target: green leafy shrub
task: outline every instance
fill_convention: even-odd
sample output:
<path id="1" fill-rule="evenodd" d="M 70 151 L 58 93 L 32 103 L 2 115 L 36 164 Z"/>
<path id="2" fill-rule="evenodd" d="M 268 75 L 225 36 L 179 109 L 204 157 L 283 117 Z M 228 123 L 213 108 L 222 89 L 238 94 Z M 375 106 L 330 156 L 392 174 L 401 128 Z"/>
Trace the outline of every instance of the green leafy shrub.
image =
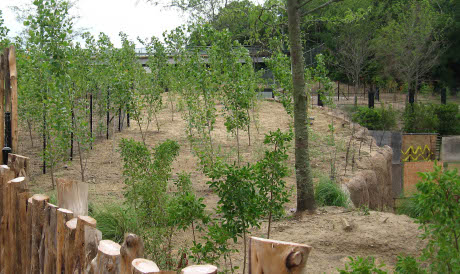
<path id="1" fill-rule="evenodd" d="M 419 133 L 436 132 L 443 135 L 453 135 L 460 134 L 460 121 L 459 106 L 453 103 L 444 105 L 416 103 L 412 105 L 407 105 L 403 116 L 404 128 L 404 132 Z"/>
<path id="2" fill-rule="evenodd" d="M 437 115 L 439 122 L 437 129 L 437 132 L 442 135 L 455 135 L 460 134 L 460 122 L 459 105 L 452 103 L 442 105 L 436 105 L 435 110 L 435 114 Z"/>
<path id="3" fill-rule="evenodd" d="M 352 120 L 367 128 L 371 130 L 389 130 L 395 128 L 397 124 L 396 121 L 397 113 L 390 104 L 387 108 L 383 105 L 379 108 L 358 107 L 355 111 L 352 116 Z"/>
<path id="4" fill-rule="evenodd" d="M 319 182 L 315 188 L 315 200 L 319 206 L 335 206 L 346 207 L 348 199 L 346 194 L 343 191 L 338 184 L 325 177 L 321 177 Z"/>
<path id="5" fill-rule="evenodd" d="M 182 249 L 178 252 L 174 252 L 173 236 L 179 230 L 184 230 L 191 226 L 194 235 L 195 229 L 201 230 L 201 226 L 197 226 L 197 222 L 206 223 L 208 218 L 204 211 L 205 206 L 202 202 L 203 198 L 197 198 L 192 191 L 190 176 L 185 173 L 181 173 L 176 181 L 177 193 L 168 193 L 167 188 L 171 175 L 171 166 L 179 151 L 179 146 L 176 141 L 168 140 L 158 145 L 151 152 L 143 143 L 132 140 L 122 139 L 120 152 L 123 160 L 123 174 L 125 178 L 126 189 L 124 194 L 127 201 L 126 205 L 136 213 L 137 219 L 136 224 L 139 228 L 139 232 L 144 240 L 146 253 L 150 259 L 154 260 L 160 268 L 174 270 L 182 264 L 183 254 L 188 253 Z M 119 225 L 112 220 L 112 216 L 108 216 L 108 222 L 113 228 Z"/>
<path id="6" fill-rule="evenodd" d="M 292 131 L 284 134 L 279 128 L 278 130 L 265 135 L 264 144 L 271 145 L 273 149 L 266 150 L 263 158 L 254 165 L 255 179 L 259 194 L 262 196 L 261 203 L 266 215 L 268 216 L 268 227 L 267 238 L 270 238 L 270 233 L 272 218 L 284 215 L 284 204 L 289 201 L 289 194 L 286 187 L 286 181 L 283 179 L 291 173 L 286 162 L 288 158 L 287 152 L 289 148 L 289 143 L 292 141 L 293 135 Z"/>
<path id="7" fill-rule="evenodd" d="M 430 262 L 430 271 L 436 273 L 460 273 L 460 248 L 459 244 L 460 230 L 460 208 L 459 204 L 460 194 L 460 177 L 457 170 L 447 170 L 443 171 L 441 166 L 436 165 L 434 172 L 418 173 L 422 179 L 416 186 L 418 191 L 414 196 L 414 200 L 417 206 L 421 208 L 420 214 L 417 218 L 417 222 L 421 225 L 420 227 L 423 231 L 422 238 L 428 241 L 427 245 L 423 251 L 421 259 Z"/>
<path id="8" fill-rule="evenodd" d="M 407 257 L 402 256 L 398 256 L 397 258 L 397 262 L 395 270 L 396 273 L 405 274 L 423 274 L 427 273 L 424 269 L 420 268 L 419 264 L 415 258 L 411 256 L 405 256 Z"/>
<path id="9" fill-rule="evenodd" d="M 375 258 L 371 256 L 364 258 L 359 256 L 355 258 L 349 256 L 350 262 L 345 265 L 345 269 L 337 269 L 340 274 L 374 274 L 372 273 L 379 274 L 386 274 L 387 272 L 381 268 L 385 266 L 383 263 L 377 266 L 375 263 Z"/>

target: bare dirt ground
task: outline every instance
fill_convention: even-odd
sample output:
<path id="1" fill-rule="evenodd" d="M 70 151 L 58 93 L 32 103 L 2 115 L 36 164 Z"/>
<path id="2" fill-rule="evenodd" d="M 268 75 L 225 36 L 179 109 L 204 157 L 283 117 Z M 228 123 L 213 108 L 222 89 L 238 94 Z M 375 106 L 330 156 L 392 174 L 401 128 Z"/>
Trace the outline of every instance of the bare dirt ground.
<path id="1" fill-rule="evenodd" d="M 295 177 L 293 172 L 287 180 L 288 186 L 293 189 L 291 198 L 286 207 L 288 217 L 274 223 L 271 238 L 279 240 L 308 244 L 314 248 L 308 263 L 308 271 L 312 273 L 333 273 L 337 267 L 343 267 L 348 260 L 347 256 L 374 256 L 379 262 L 383 261 L 392 268 L 398 254 L 417 255 L 421 249 L 421 243 L 418 239 L 417 225 L 410 218 L 387 212 L 379 212 L 371 211 L 369 216 L 364 215 L 358 210 L 328 207 L 319 209 L 316 214 L 293 218 L 289 213 L 295 206 Z M 341 120 L 328 115 L 329 110 L 320 108 L 312 108 L 310 117 L 314 117 L 310 141 L 313 175 L 315 183 L 320 176 L 331 176 L 331 159 L 336 157 L 336 177 L 349 177 L 356 168 L 352 162 L 351 156 L 365 159 L 369 154 L 371 147 L 352 138 L 347 170 L 345 174 L 345 161 L 347 148 L 352 129 Z M 99 136 L 88 156 L 86 175 L 86 180 L 89 184 L 89 199 L 95 206 L 111 203 L 123 203 L 123 191 L 122 162 L 117 149 L 121 138 L 132 138 L 141 142 L 140 132 L 135 121 L 131 120 L 131 125 L 128 129 L 126 125 L 121 132 L 115 131 L 107 141 L 104 136 Z M 209 210 L 217 205 L 218 197 L 209 190 L 207 179 L 199 169 L 197 157 L 193 155 L 186 137 L 185 122 L 181 117 L 181 113 L 175 112 L 172 121 L 170 108 L 164 108 L 159 115 L 160 129 L 158 133 L 152 124 L 147 132 L 146 143 L 152 147 L 167 139 L 174 139 L 181 145 L 180 154 L 173 166 L 173 174 L 183 171 L 189 172 L 195 189 L 198 195 L 204 198 Z M 291 119 L 286 113 L 281 104 L 273 101 L 261 101 L 256 114 L 258 118 L 257 129 L 253 123 L 251 130 L 251 146 L 249 146 L 247 133 L 241 134 L 241 149 L 243 161 L 252 162 L 261 157 L 264 151 L 263 138 L 266 132 L 277 129 L 288 130 Z M 25 128 L 20 134 L 19 153 L 31 158 L 31 179 L 30 186 L 33 193 L 44 193 L 54 195 L 49 174 L 41 175 L 42 165 L 40 155 L 41 140 L 38 135 L 33 134 L 34 147 Z M 236 138 L 227 132 L 223 124 L 223 119 L 219 116 L 213 137 L 222 148 L 230 162 L 236 159 Z M 54 176 L 79 180 L 81 178 L 79 160 L 76 156 L 73 161 L 59 167 Z M 191 233 L 187 231 L 177 235 L 176 240 L 179 245 L 191 242 Z M 341 218 L 346 218 L 356 226 L 351 232 L 342 231 Z M 266 223 L 263 223 L 261 229 L 253 229 L 253 235 L 262 237 L 266 232 Z M 235 263 L 241 266 L 243 256 L 241 252 L 235 256 Z M 291 148 L 289 163 L 293 170 L 294 165 L 293 148 Z M 334 138 L 333 142 L 329 128 L 334 120 Z M 241 251 L 243 246 L 240 241 L 235 247 Z"/>

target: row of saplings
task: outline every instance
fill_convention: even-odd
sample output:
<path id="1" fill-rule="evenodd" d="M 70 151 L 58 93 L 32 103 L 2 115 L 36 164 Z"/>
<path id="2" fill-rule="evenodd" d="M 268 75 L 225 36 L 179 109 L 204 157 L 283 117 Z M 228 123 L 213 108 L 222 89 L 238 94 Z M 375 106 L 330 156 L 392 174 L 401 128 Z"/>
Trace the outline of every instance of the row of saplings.
<path id="1" fill-rule="evenodd" d="M 151 151 L 142 143 L 127 139 L 123 139 L 120 145 L 126 187 L 124 193 L 126 202 L 123 206 L 113 205 L 92 212 L 103 235 L 116 241 L 121 241 L 125 232 L 133 232 L 143 237 L 148 255 L 162 269 L 175 270 L 185 266 L 189 259 L 196 263 L 208 263 L 218 265 L 221 270 L 234 272 L 239 268 L 232 262 L 232 254 L 238 251 L 231 246 L 241 237 L 244 242 L 244 262 L 242 271 L 236 271 L 245 273 L 246 263 L 246 238 L 251 228 L 258 228 L 263 219 L 268 219 L 267 239 L 269 238 L 272 220 L 284 216 L 284 204 L 288 201 L 290 193 L 284 180 L 291 172 L 286 163 L 288 156 L 287 152 L 293 137 L 292 132 L 285 133 L 278 130 L 266 135 L 264 141 L 267 149 L 260 160 L 252 164 L 241 165 L 226 163 L 218 157 L 212 161 L 201 160 L 201 167 L 206 176 L 210 178 L 209 187 L 219 198 L 217 206 L 212 213 L 207 210 L 202 198 L 197 197 L 193 189 L 190 174 L 182 172 L 175 175 L 173 188 L 168 187 L 168 183 L 172 178 L 172 164 L 179 152 L 179 146 L 176 141 L 168 140 L 158 145 Z M 458 273 L 460 269 L 460 252 L 458 243 L 460 234 L 460 209 L 458 205 L 460 194 L 460 176 L 454 171 L 443 171 L 438 167 L 434 172 L 422 174 L 423 179 L 417 186 L 419 191 L 411 200 L 412 206 L 416 208 L 416 221 L 421 224 L 422 238 L 427 239 L 427 244 L 420 258 L 399 256 L 395 271 L 399 273 L 424 273 L 428 271 L 443 273 Z M 316 198 L 319 205 L 347 206 L 347 198 L 336 184 L 327 180 L 320 180 L 316 188 Z M 372 257 L 364 258 L 358 257 L 350 261 L 339 273 L 387 273 L 382 269 L 383 265 L 377 266 Z M 182 230 L 192 234 L 192 243 L 176 243 L 175 234 Z"/>

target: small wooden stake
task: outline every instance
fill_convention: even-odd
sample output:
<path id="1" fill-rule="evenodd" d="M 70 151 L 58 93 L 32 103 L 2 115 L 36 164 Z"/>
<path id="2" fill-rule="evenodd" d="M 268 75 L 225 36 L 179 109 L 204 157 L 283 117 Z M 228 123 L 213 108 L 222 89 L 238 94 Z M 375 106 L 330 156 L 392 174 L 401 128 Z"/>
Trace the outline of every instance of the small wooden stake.
<path id="1" fill-rule="evenodd" d="M 160 273 L 160 271 L 157 265 L 152 261 L 145 259 L 141 258 L 137 258 L 132 261 L 132 273 L 135 274 L 143 274 Z M 121 272 L 124 273 L 131 273 L 129 272 Z"/>
<path id="2" fill-rule="evenodd" d="M 120 253 L 122 258 L 121 263 L 121 273 L 130 273 L 132 266 L 132 261 L 137 258 L 142 258 L 144 254 L 144 246 L 141 238 L 135 234 L 129 233 L 125 235 L 123 245 L 122 243 Z"/>
<path id="3" fill-rule="evenodd" d="M 307 245 L 264 239 L 255 237 L 251 237 L 249 246 L 249 274 L 289 274 L 287 273 L 297 274 L 304 273 L 307 261 L 307 259 L 312 248 Z"/>
<path id="4" fill-rule="evenodd" d="M 65 254 L 64 250 L 66 234 L 66 223 L 73 218 L 73 212 L 69 210 L 60 208 L 61 209 L 57 209 L 57 226 L 56 230 L 57 234 L 56 253 L 56 274 L 60 274 L 64 272 L 65 266 Z"/>
<path id="5" fill-rule="evenodd" d="M 35 273 L 40 274 L 40 246 L 43 230 L 45 219 L 45 213 L 44 209 L 49 200 L 48 196 L 41 194 L 36 194 L 32 196 L 32 226 L 31 230 L 32 234 L 31 242 L 31 258 L 30 265 L 31 263 L 30 273 L 35 274 Z"/>

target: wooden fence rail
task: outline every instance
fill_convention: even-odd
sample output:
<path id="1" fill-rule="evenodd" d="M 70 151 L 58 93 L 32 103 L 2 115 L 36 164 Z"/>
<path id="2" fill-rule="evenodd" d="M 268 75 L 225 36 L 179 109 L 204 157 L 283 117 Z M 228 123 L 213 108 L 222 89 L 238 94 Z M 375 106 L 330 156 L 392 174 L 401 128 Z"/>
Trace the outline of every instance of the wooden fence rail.
<path id="1" fill-rule="evenodd" d="M 141 238 L 133 234 L 125 235 L 124 241 L 121 245 L 110 240 L 102 240 L 102 234 L 97 228 L 96 220 L 89 216 L 75 214 L 71 210 L 62 208 L 49 203 L 49 197 L 42 194 L 32 194 L 28 188 L 28 174 L 29 158 L 9 153 L 8 160 L 8 165 L 0 165 L 0 274 L 21 273 L 39 274 L 44 273 L 57 274 L 92 273 L 96 274 L 117 273 L 177 273 L 173 271 L 160 271 L 155 263 L 142 258 L 144 250 Z M 255 238 L 251 238 L 250 243 L 249 266 L 249 273 L 274 273 L 303 273 L 311 247 L 304 245 Z M 217 273 L 217 267 L 210 265 L 199 265 L 185 267 L 180 273 L 202 273 L 206 274 Z M 70 201 L 70 205 L 75 204 L 76 208 L 84 210 L 85 206 L 78 202 L 74 203 Z M 63 180 L 62 184 L 68 184 L 69 180 Z M 68 195 L 63 190 L 62 197 Z M 81 189 L 76 192 L 81 194 Z"/>

